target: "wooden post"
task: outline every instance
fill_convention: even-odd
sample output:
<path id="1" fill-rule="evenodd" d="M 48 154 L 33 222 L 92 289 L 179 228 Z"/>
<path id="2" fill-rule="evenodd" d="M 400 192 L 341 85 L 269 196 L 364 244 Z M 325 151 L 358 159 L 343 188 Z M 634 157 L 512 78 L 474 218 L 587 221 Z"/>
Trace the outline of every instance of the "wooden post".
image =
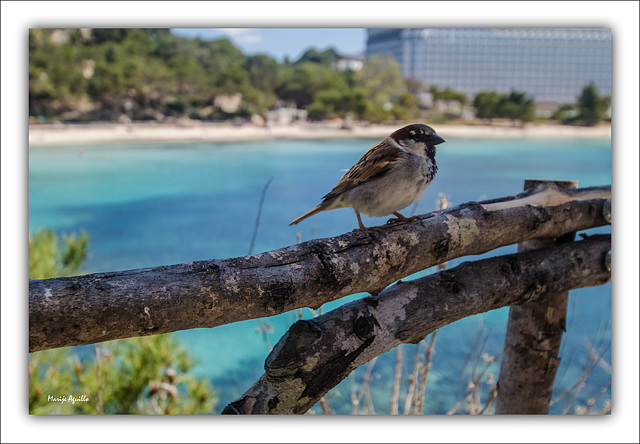
<path id="1" fill-rule="evenodd" d="M 563 333 L 566 329 L 566 318 L 568 299 L 568 292 L 556 294 L 550 294 L 535 302 L 510 307 L 502 361 L 498 384 L 498 395 L 496 401 L 496 414 L 548 414 L 555 376 L 560 362 L 558 355 Z M 518 252 L 522 252 L 573 241 L 575 237 L 575 231 L 558 238 L 538 239 L 523 242 L 518 245 Z M 577 188 L 578 181 L 559 181 L 525 180 L 524 190 L 527 190 L 541 184 L 554 184 L 560 188 Z M 536 292 L 536 288 L 530 290 Z"/>

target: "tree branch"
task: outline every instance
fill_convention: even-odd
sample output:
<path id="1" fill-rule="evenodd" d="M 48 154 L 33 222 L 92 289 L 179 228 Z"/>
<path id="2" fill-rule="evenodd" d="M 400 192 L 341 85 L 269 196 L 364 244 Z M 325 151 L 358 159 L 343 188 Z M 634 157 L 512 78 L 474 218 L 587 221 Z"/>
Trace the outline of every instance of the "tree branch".
<path id="1" fill-rule="evenodd" d="M 357 367 L 405 342 L 416 343 L 436 329 L 460 319 L 501 307 L 534 301 L 547 295 L 587 286 L 601 285 L 610 279 L 610 268 L 606 259 L 611 245 L 610 236 L 593 236 L 585 241 L 465 263 L 455 268 L 412 281 L 398 283 L 378 295 L 349 303 L 313 319 L 295 322 L 281 339 L 267 358 L 265 364 L 265 373 L 242 397 L 228 405 L 223 412 L 229 414 L 303 414 L 325 394 Z"/>
<path id="2" fill-rule="evenodd" d="M 327 302 L 358 292 L 378 293 L 392 283 L 416 272 L 461 256 L 483 253 L 499 247 L 539 237 L 558 237 L 565 233 L 610 224 L 610 186 L 564 191 L 536 189 L 505 198 L 478 203 L 474 202 L 421 216 L 420 221 L 386 227 L 382 232 L 351 232 L 332 238 L 314 240 L 273 251 L 232 259 L 203 261 L 153 268 L 34 281 L 29 282 L 29 352 L 46 349 L 195 328 L 208 328 L 249 319 L 275 315 L 302 307 L 316 308 Z M 504 207 L 495 205 L 501 202 L 510 202 Z M 557 197 L 549 201 L 549 193 Z"/>

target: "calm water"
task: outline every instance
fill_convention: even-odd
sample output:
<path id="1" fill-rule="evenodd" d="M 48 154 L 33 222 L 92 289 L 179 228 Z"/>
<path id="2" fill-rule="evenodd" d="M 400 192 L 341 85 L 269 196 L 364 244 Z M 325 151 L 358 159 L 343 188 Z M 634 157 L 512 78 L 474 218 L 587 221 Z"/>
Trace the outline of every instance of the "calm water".
<path id="1" fill-rule="evenodd" d="M 347 139 L 331 141 L 276 141 L 260 143 L 174 143 L 29 148 L 29 230 L 46 227 L 67 233 L 83 229 L 90 233 L 90 247 L 85 269 L 91 272 L 113 271 L 217 258 L 242 256 L 248 254 L 262 190 L 270 178 L 253 253 L 280 248 L 295 243 L 299 231 L 303 240 L 339 235 L 358 226 L 353 211 L 345 209 L 326 212 L 290 228 L 291 220 L 317 204 L 352 164 L 373 144 L 371 140 Z M 416 206 L 407 208 L 405 215 L 433 211 L 439 192 L 444 192 L 453 204 L 514 194 L 522 191 L 524 178 L 579 180 L 581 187 L 611 184 L 611 145 L 609 140 L 482 140 L 452 139 L 438 149 L 439 174 Z M 200 329 L 174 333 L 200 361 L 194 372 L 211 378 L 220 394 L 219 410 L 246 390 L 261 375 L 268 348 L 262 335 L 256 333 L 257 319 L 211 329 Z M 445 413 L 464 392 L 467 380 L 460 377 L 472 342 L 479 334 L 489 334 L 486 351 L 494 355 L 501 350 L 508 311 L 504 309 L 462 320 L 439 330 L 433 367 L 429 375 L 425 413 Z M 563 358 L 556 383 L 557 395 L 577 382 L 588 359 L 587 346 L 599 341 L 610 342 L 610 284 L 601 287 L 577 290 L 571 293 L 567 333 L 563 340 Z M 387 413 L 395 356 L 395 350 L 378 358 L 373 371 L 372 400 L 376 413 Z M 576 399 L 578 404 L 583 404 L 611 380 L 605 365 L 594 369 Z M 264 320 L 274 328 L 267 338 L 273 346 L 297 317 L 297 313 L 288 313 Z M 330 404 L 339 413 L 350 413 L 349 378 L 333 392 Z M 404 345 L 405 373 L 412 364 L 415 346 Z M 323 306 L 325 312 L 361 295 L 355 295 Z M 514 252 L 516 247 L 506 247 L 480 257 Z M 364 219 L 365 224 L 380 224 L 384 219 Z M 354 375 L 358 383 L 365 371 L 362 367 Z M 559 413 L 565 407 L 562 401 L 551 410 Z M 610 391 L 598 401 L 597 406 L 610 397 Z M 499 364 L 490 369 L 497 378 Z M 450 267 L 470 258 L 451 261 Z M 608 227 L 589 232 L 611 232 Z M 312 315 L 304 309 L 305 318 Z M 605 360 L 610 363 L 610 351 Z"/>

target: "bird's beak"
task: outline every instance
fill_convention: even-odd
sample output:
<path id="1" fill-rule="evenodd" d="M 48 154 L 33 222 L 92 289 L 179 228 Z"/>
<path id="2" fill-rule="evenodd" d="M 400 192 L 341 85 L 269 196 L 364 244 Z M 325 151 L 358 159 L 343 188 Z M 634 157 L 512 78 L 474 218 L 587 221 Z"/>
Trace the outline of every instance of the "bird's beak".
<path id="1" fill-rule="evenodd" d="M 443 138 L 436 134 L 432 134 L 429 139 L 430 144 L 434 146 L 445 142 L 445 140 Z"/>

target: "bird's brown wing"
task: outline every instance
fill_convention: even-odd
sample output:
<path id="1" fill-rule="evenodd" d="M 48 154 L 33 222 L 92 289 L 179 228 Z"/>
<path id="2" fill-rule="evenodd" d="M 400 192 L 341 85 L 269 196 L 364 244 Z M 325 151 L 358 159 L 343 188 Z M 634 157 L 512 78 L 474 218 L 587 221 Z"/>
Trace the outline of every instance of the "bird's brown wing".
<path id="1" fill-rule="evenodd" d="M 359 161 L 345 174 L 334 188 L 322 198 L 326 201 L 335 198 L 340 195 L 360 184 L 377 178 L 385 174 L 391 167 L 392 163 L 396 161 L 399 157 L 405 154 L 401 149 L 388 145 L 386 141 L 382 141 L 365 153 Z"/>

